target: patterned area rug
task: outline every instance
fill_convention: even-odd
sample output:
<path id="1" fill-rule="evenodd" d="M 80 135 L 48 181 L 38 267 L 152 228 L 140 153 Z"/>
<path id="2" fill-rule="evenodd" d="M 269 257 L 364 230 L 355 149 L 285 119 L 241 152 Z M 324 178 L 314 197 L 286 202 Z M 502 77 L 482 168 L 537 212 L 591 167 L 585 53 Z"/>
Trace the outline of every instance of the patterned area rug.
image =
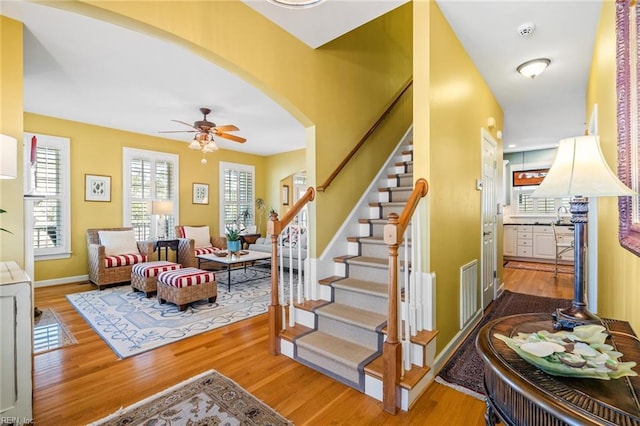
<path id="1" fill-rule="evenodd" d="M 144 425 L 288 425 L 293 424 L 274 410 L 256 398 L 232 380 L 214 371 L 210 370 L 131 406 L 124 408 L 113 414 L 90 425 L 95 426 Z"/>
<path id="2" fill-rule="evenodd" d="M 520 269 L 540 271 L 547 272 L 554 272 L 554 264 L 541 263 L 525 262 L 514 261 L 510 261 L 505 264 L 504 268 Z M 574 269 L 573 265 L 558 265 L 558 273 L 572 274 L 574 273 Z"/>
<path id="3" fill-rule="evenodd" d="M 192 303 L 181 313 L 173 303 L 160 304 L 155 296 L 147 299 L 142 292 L 134 292 L 129 285 L 67 295 L 67 299 L 120 358 L 126 358 L 176 341 L 267 312 L 270 301 L 270 279 L 268 274 L 264 274 L 263 278 L 257 280 L 252 270 L 248 278 L 239 270 L 232 274 L 231 292 L 227 291 L 227 285 L 219 284 L 217 299 L 214 304 L 204 300 Z M 247 282 L 237 282 L 245 279 L 252 279 Z M 286 272 L 283 279 L 288 280 Z"/>
<path id="4" fill-rule="evenodd" d="M 34 354 L 42 353 L 78 343 L 72 334 L 58 318 L 53 310 L 49 308 L 43 308 L 41 314 L 34 320 L 33 341 L 33 350 Z"/>
<path id="5" fill-rule="evenodd" d="M 475 341 L 480 328 L 491 320 L 505 316 L 524 313 L 549 312 L 549 316 L 559 307 L 566 307 L 570 305 L 570 300 L 536 296 L 512 292 L 505 290 L 501 296 L 494 302 L 487 313 L 464 341 L 452 357 L 445 365 L 436 377 L 436 381 L 443 384 L 480 399 L 484 399 L 483 379 L 484 373 L 484 364 L 475 347 Z"/>

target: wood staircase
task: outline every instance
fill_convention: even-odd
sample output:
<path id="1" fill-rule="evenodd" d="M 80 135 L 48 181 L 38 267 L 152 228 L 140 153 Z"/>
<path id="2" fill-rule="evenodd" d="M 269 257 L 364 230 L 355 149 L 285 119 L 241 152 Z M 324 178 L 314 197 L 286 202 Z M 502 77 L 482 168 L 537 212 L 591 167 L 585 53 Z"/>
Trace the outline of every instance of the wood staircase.
<path id="1" fill-rule="evenodd" d="M 281 351 L 302 363 L 377 399 L 382 400 L 382 389 L 383 367 L 382 350 L 386 335 L 386 326 L 388 310 L 388 248 L 383 239 L 383 229 L 390 213 L 401 214 L 413 189 L 413 156 L 412 145 L 410 141 L 400 146 L 385 169 L 389 172 L 384 179 L 380 179 L 380 186 L 369 196 L 376 201 L 368 202 L 369 216 L 358 218 L 354 229 L 359 229 L 359 235 L 347 237 L 346 245 L 348 254 L 333 257 L 336 274 L 319 280 L 319 284 L 329 288 L 330 300 L 310 301 L 300 304 L 294 304 L 298 323 L 280 333 L 281 346 L 287 345 L 290 349 Z M 400 387 L 404 394 L 401 408 L 406 410 L 422 392 L 433 378 L 433 373 L 429 374 L 435 354 L 435 331 L 423 331 L 410 338 L 412 351 L 419 354 L 417 363 L 404 373 L 400 381 Z"/>

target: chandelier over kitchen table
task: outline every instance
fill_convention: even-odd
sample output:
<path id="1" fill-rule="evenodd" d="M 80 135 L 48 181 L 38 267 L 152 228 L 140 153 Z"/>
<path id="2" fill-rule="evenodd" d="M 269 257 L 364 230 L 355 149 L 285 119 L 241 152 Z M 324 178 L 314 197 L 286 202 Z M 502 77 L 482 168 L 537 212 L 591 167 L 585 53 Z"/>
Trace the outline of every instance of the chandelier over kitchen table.
<path id="1" fill-rule="evenodd" d="M 195 133 L 194 137 L 189 146 L 190 149 L 195 149 L 199 150 L 203 153 L 202 164 L 206 164 L 207 160 L 204 157 L 205 154 L 218 150 L 219 148 L 214 139 L 214 136 L 230 140 L 239 143 L 244 143 L 247 139 L 226 133 L 226 132 L 240 130 L 234 125 L 217 126 L 214 122 L 207 121 L 207 115 L 211 113 L 210 108 L 200 108 L 200 111 L 203 115 L 203 119 L 190 124 L 179 120 L 171 120 L 179 123 L 184 124 L 194 129 L 193 130 L 175 131 L 162 131 L 159 133 L 179 133 L 184 132 Z"/>

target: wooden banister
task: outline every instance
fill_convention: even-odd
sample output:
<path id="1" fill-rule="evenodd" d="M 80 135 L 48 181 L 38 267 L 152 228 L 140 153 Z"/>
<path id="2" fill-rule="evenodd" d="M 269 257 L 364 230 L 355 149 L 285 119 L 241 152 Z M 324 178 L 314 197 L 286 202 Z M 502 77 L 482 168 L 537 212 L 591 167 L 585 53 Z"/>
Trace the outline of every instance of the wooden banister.
<path id="1" fill-rule="evenodd" d="M 348 154 L 331 174 L 323 184 L 317 187 L 317 191 L 324 192 L 326 189 L 338 175 L 346 165 L 355 155 L 368 139 L 374 132 L 399 101 L 400 99 L 413 83 L 413 79 L 410 79 L 388 107 L 369 130 L 367 132 L 359 141 L 356 145 Z"/>
<path id="2" fill-rule="evenodd" d="M 398 313 L 399 292 L 398 287 L 398 250 L 403 241 L 403 235 L 409 224 L 421 199 L 428 194 L 428 183 L 424 178 L 420 178 L 416 182 L 413 190 L 400 216 L 394 212 L 388 215 L 388 223 L 384 226 L 383 235 L 384 241 L 388 248 L 388 301 L 387 338 L 383 346 L 383 404 L 384 410 L 392 414 L 396 414 L 398 410 L 397 404 L 398 398 L 398 388 L 401 376 L 402 346 L 398 339 L 399 330 Z M 406 261 L 405 268 L 410 267 Z"/>

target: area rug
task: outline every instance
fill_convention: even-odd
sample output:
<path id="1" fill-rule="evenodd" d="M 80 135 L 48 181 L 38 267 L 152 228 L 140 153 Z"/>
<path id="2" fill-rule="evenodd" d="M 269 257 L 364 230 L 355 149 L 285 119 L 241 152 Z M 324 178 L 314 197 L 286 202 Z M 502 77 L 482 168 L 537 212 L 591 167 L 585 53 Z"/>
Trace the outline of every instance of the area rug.
<path id="1" fill-rule="evenodd" d="M 191 303 L 183 313 L 172 303 L 160 304 L 156 297 L 146 298 L 142 292 L 134 292 L 129 285 L 66 295 L 67 299 L 92 327 L 120 358 L 126 358 L 140 353 L 267 312 L 270 301 L 270 278 L 254 279 L 247 282 L 236 282 L 248 278 L 239 271 L 232 274 L 231 292 L 227 290 L 226 284 L 219 284 L 216 302 L 211 304 L 206 300 Z"/>
<path id="2" fill-rule="evenodd" d="M 566 307 L 570 305 L 570 300 L 536 296 L 513 292 L 505 290 L 501 296 L 492 304 L 487 313 L 464 341 L 452 357 L 445 365 L 436 377 L 436 381 L 443 384 L 480 399 L 484 399 L 483 381 L 484 369 L 484 364 L 475 347 L 475 341 L 480 328 L 491 320 L 505 316 L 524 313 L 549 312 L 550 316 L 559 307 Z"/>
<path id="3" fill-rule="evenodd" d="M 49 308 L 43 308 L 40 315 L 34 320 L 33 339 L 33 353 L 36 354 L 50 351 L 78 343 L 73 335 L 59 319 L 53 310 Z"/>
<path id="4" fill-rule="evenodd" d="M 541 263 L 525 262 L 514 261 L 510 261 L 505 264 L 504 268 L 519 269 L 530 270 L 548 272 L 554 272 L 554 264 Z M 573 274 L 574 272 L 574 267 L 571 265 L 558 265 L 558 273 Z"/>
<path id="5" fill-rule="evenodd" d="M 90 426 L 153 425 L 288 425 L 294 424 L 256 398 L 232 380 L 213 370 L 210 370 L 123 409 L 91 424 Z"/>

